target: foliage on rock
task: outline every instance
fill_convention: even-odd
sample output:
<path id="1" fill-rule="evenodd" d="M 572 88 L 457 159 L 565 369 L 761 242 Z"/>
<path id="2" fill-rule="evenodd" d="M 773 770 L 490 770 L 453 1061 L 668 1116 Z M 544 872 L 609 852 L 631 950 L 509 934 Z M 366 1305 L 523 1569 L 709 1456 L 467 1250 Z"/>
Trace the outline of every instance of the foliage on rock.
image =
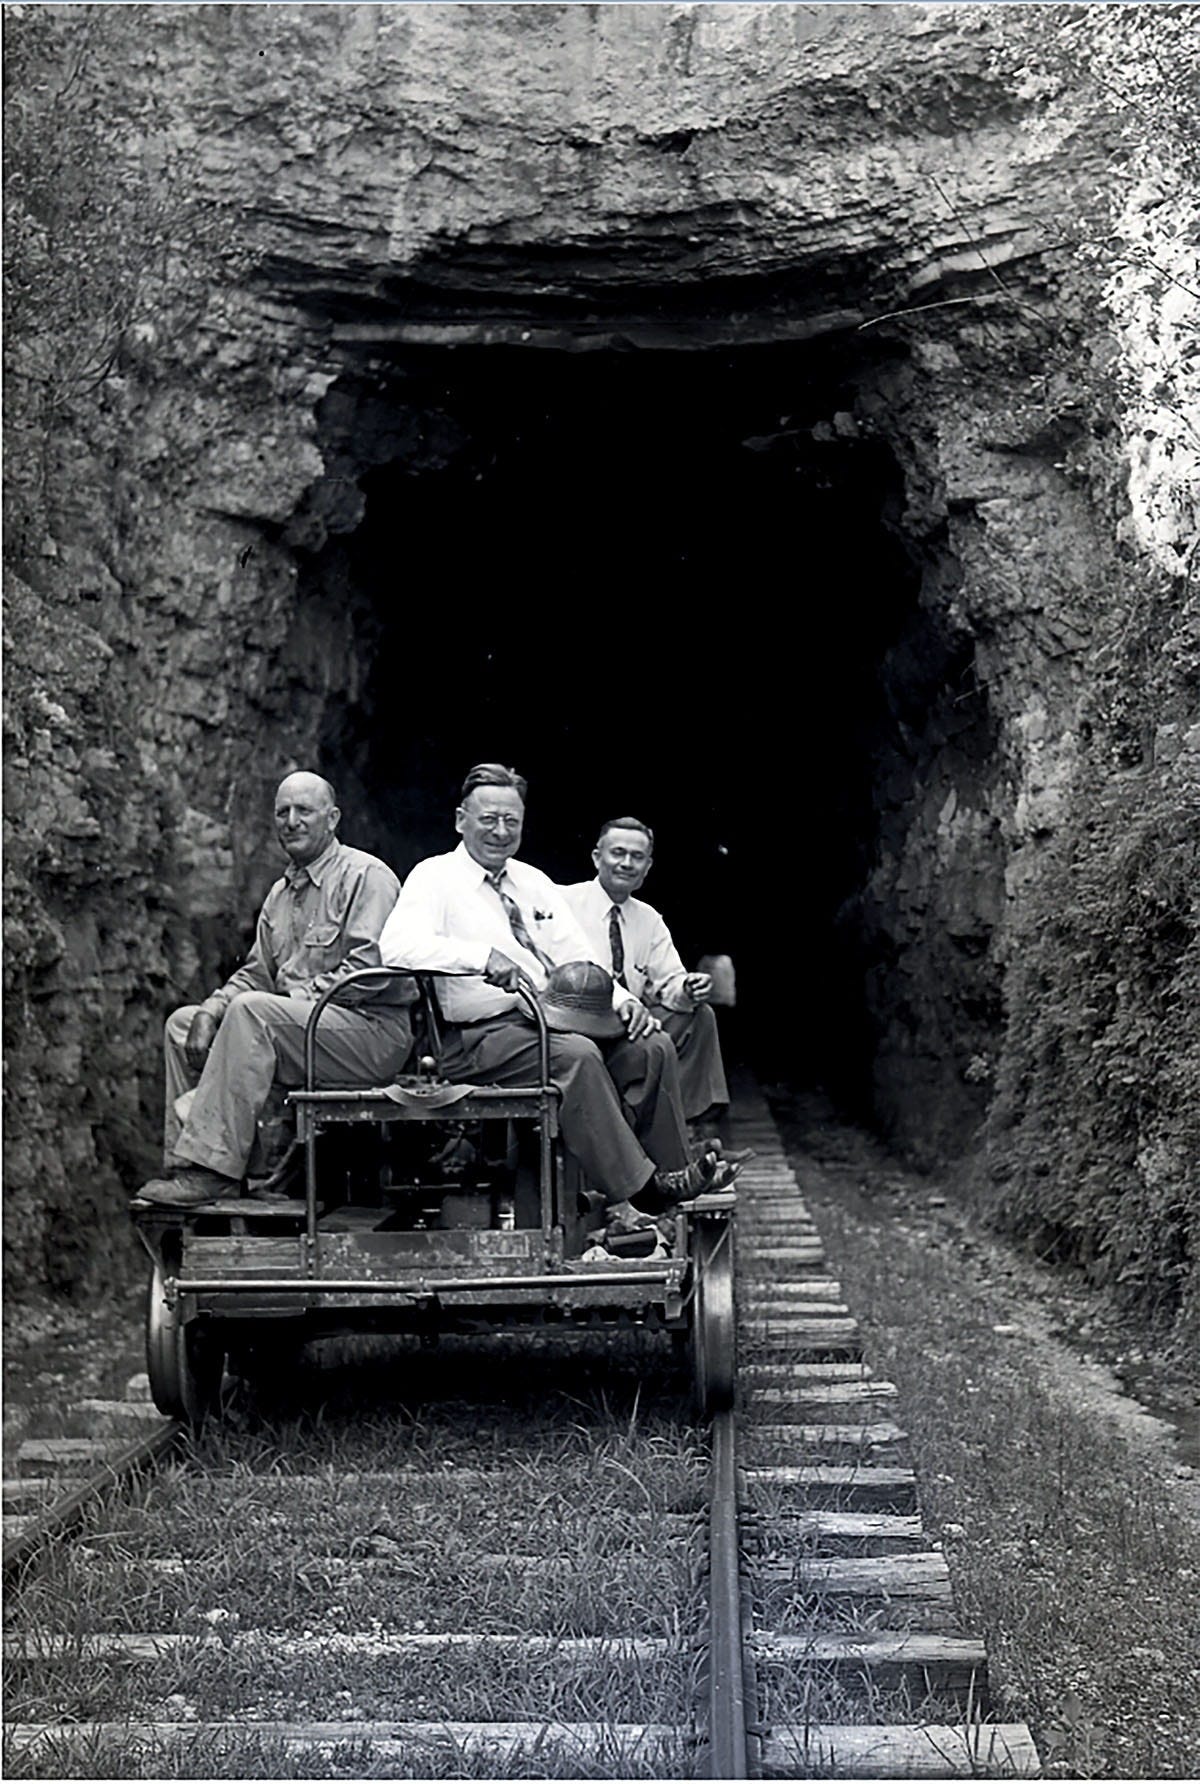
<path id="1" fill-rule="evenodd" d="M 1200 1329 L 1200 1193 L 1195 1176 L 1200 1140 L 1200 594 L 1195 579 L 1200 522 L 1200 263 L 1190 202 L 1200 171 L 1200 32 L 1193 7 L 1030 9 L 1026 78 L 1042 82 L 1060 129 L 1065 114 L 1101 119 L 1119 172 L 1088 211 L 1065 222 L 1062 235 L 1081 274 L 1097 281 L 1110 336 L 1093 333 L 1077 351 L 1081 390 L 1091 435 L 1072 461 L 1099 514 L 1111 514 L 1117 561 L 1090 592 L 1093 614 L 1105 618 L 1090 648 L 1090 678 L 1078 715 L 1079 754 L 1059 823 L 1044 838 L 1008 920 L 1004 1039 L 986 1134 L 988 1203 L 1009 1230 L 1176 1327 L 1181 1340 Z"/>
<path id="2" fill-rule="evenodd" d="M 13 7 L 8 10 L 5 65 L 5 352 L 10 381 L 8 423 L 21 449 L 27 435 L 41 445 L 129 358 L 144 350 L 175 359 L 208 304 L 213 286 L 244 271 L 246 256 L 237 248 L 227 209 L 198 188 L 163 105 L 148 96 L 132 116 L 114 114 L 114 83 L 121 59 L 131 53 L 138 22 L 118 9 Z"/>
<path id="3" fill-rule="evenodd" d="M 176 965 L 170 881 L 182 802 L 152 740 L 163 627 L 150 619 L 161 591 L 139 585 L 146 486 L 137 460 L 154 449 L 145 421 L 146 383 L 173 375 L 221 313 L 223 295 L 252 262 L 232 230 L 228 206 L 201 191 L 153 88 L 130 110 L 121 67 L 147 52 L 139 9 L 11 6 L 5 11 L 5 817 L 6 1273 L 12 1287 L 31 1281 L 62 1288 L 104 1282 L 127 1241 L 114 1207 L 155 1161 L 155 1038 Z"/>
<path id="4" fill-rule="evenodd" d="M 1082 790 L 1091 814 L 1053 842 L 1039 882 L 1017 920 L 1018 935 L 1006 983 L 1008 1028 L 988 1130 L 993 1207 L 1003 1223 L 1053 1259 L 1081 1264 L 1092 1281 L 1113 1287 L 1167 1319 L 1191 1296 L 1189 1318 L 1196 1314 L 1193 1272 L 1200 1257 L 1200 1210 L 1193 1177 L 1200 1144 L 1200 777 L 1189 786 L 1167 773 L 1149 780 L 1138 772 Z"/>

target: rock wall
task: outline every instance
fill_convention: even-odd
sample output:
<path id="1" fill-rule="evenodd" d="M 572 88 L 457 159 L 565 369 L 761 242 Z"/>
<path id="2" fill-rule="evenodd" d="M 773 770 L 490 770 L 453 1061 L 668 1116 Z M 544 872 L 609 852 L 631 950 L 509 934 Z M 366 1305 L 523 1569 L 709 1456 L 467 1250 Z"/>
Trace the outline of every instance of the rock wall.
<path id="1" fill-rule="evenodd" d="M 449 464 L 463 443 L 454 419 L 427 406 L 370 414 L 372 377 L 413 349 L 475 342 L 599 351 L 808 340 L 864 349 L 848 426 L 885 442 L 904 473 L 904 508 L 889 517 L 921 572 L 920 619 L 882 667 L 896 726 L 878 764 L 879 839 L 869 876 L 845 914 L 869 940 L 877 1112 L 916 1157 L 941 1157 L 971 1142 L 1022 1017 L 1005 997 L 1055 841 L 1080 821 L 1080 789 L 1146 769 L 1142 732 L 1178 762 L 1195 743 L 1192 670 L 1097 704 L 1098 666 L 1116 663 L 1131 598 L 1159 590 L 1148 649 L 1181 636 L 1180 544 L 1189 523 L 1187 481 L 1154 424 L 1160 366 L 1146 344 L 1152 287 L 1063 228 L 1117 214 L 1126 164 L 1148 134 L 1082 82 L 1097 10 L 938 6 L 183 6 L 44 8 L 37 28 L 88 48 L 78 83 L 115 170 L 136 119 L 143 162 L 158 157 L 235 239 L 184 316 L 171 255 L 127 316 L 107 369 L 47 426 L 36 407 L 38 331 L 10 342 L 17 418 L 8 464 L 8 1218 L 11 1280 L 100 1281 L 122 1247 L 121 1200 L 147 1164 L 157 1116 L 157 1030 L 164 1005 L 206 988 L 229 963 L 273 868 L 261 816 L 278 775 L 313 755 L 333 706 L 354 701 L 367 669 L 370 627 L 351 599 L 306 597 L 305 566 L 362 519 L 361 480 L 374 463 Z M 51 131 L 55 55 L 35 44 L 14 131 Z M 1105 23 L 1111 56 L 1145 53 L 1132 19 Z M 1162 226 L 1145 191 L 1122 212 L 1127 234 Z M 1195 36 L 1171 26 L 1171 56 L 1190 59 Z M 119 255 L 122 243 L 101 215 L 95 240 Z"/>

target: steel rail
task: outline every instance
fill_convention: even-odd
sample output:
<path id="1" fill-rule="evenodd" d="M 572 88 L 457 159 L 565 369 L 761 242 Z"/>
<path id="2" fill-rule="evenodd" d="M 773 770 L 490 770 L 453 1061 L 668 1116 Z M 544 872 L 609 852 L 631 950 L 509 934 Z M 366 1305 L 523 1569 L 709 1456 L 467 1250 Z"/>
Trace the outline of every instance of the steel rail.
<path id="1" fill-rule="evenodd" d="M 165 1420 L 161 1426 L 131 1443 L 103 1463 L 74 1489 L 55 1502 L 45 1511 L 34 1516 L 24 1530 L 3 1545 L 2 1571 L 5 1581 L 48 1541 L 62 1534 L 74 1524 L 89 1504 L 109 1492 L 127 1476 L 160 1459 L 178 1444 L 186 1434 L 186 1426 L 180 1420 Z"/>
<path id="2" fill-rule="evenodd" d="M 712 1420 L 712 1485 L 709 1521 L 710 1602 L 707 1671 L 709 1733 L 706 1776 L 718 1779 L 747 1779 L 750 1774 L 747 1740 L 742 1604 L 738 1538 L 738 1499 L 734 1415 L 732 1409 L 717 1413 Z"/>

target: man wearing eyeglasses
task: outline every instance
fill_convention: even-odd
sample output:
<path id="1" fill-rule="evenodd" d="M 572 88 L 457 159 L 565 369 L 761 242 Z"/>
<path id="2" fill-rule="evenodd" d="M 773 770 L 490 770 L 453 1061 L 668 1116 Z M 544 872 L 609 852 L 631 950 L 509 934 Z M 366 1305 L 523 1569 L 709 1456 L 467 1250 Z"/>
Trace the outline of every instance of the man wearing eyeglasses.
<path id="1" fill-rule="evenodd" d="M 438 996 L 448 1029 L 442 1064 L 449 1078 L 463 1082 L 528 1085 L 538 1081 L 538 1044 L 515 990 L 519 983 L 541 991 L 555 965 L 597 958 L 560 888 L 538 869 L 515 859 L 522 835 L 527 783 L 513 769 L 481 763 L 467 775 L 454 819 L 460 842 L 455 851 L 423 860 L 412 869 L 380 937 L 381 959 L 390 966 L 471 976 L 438 979 Z M 674 1048 L 643 1004 L 622 987 L 614 987 L 613 1004 L 625 1027 L 625 1035 L 602 1043 L 571 1032 L 551 1034 L 551 1076 L 561 1090 L 560 1122 L 564 1143 L 608 1202 L 610 1238 L 649 1229 L 654 1208 L 691 1196 L 723 1179 L 726 1171 L 712 1150 L 692 1161 Z"/>

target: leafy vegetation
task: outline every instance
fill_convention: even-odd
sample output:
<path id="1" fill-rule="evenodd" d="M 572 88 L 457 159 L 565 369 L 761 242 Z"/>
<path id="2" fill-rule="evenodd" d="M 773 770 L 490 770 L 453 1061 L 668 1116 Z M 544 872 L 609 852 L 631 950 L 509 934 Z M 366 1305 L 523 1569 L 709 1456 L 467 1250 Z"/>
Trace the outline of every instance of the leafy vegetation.
<path id="1" fill-rule="evenodd" d="M 7 462 L 10 487 L 44 502 L 55 445 L 68 425 L 86 426 L 88 400 L 123 370 L 151 354 L 161 365 L 194 344 L 195 331 L 226 282 L 244 274 L 250 263 L 227 206 L 201 190 L 185 134 L 149 88 L 117 87 L 123 62 L 135 56 L 146 21 L 119 8 L 16 6 L 5 9 L 4 272 Z M 24 545 L 27 532 L 9 519 L 8 547 Z"/>
<path id="2" fill-rule="evenodd" d="M 1194 1177 L 1200 1141 L 1200 788 L 1150 787 L 1140 773 L 1096 789 L 1088 819 L 1060 836 L 1022 914 L 1006 990 L 1007 1031 L 988 1128 L 987 1202 L 1005 1227 L 1024 1236 L 1047 1258 L 1081 1264 L 1092 1282 L 1118 1288 L 1161 1321 L 1183 1312 L 1180 1339 L 1198 1318 L 1195 1266 L 1200 1256 L 1200 1209 Z"/>
<path id="3" fill-rule="evenodd" d="M 1193 6 L 1063 7 L 1026 8 L 1019 40 L 1004 38 L 997 54 L 1046 131 L 1105 146 L 1107 172 L 1045 226 L 1098 310 L 1075 343 L 1075 403 L 1085 425 L 1068 464 L 1111 536 L 1112 557 L 1086 595 L 1096 626 L 1077 729 L 1078 762 L 1058 830 L 1038 843 L 1037 873 L 1027 872 L 1007 920 L 1004 1031 L 979 1181 L 985 1205 L 1003 1226 L 1050 1259 L 1080 1265 L 1091 1282 L 1112 1288 L 1187 1346 L 1200 1335 L 1200 1192 L 1194 1170 L 1200 1144 L 1200 593 L 1196 580 L 1200 473 L 1200 277 L 1191 197 L 1200 173 L 1200 24 Z"/>

